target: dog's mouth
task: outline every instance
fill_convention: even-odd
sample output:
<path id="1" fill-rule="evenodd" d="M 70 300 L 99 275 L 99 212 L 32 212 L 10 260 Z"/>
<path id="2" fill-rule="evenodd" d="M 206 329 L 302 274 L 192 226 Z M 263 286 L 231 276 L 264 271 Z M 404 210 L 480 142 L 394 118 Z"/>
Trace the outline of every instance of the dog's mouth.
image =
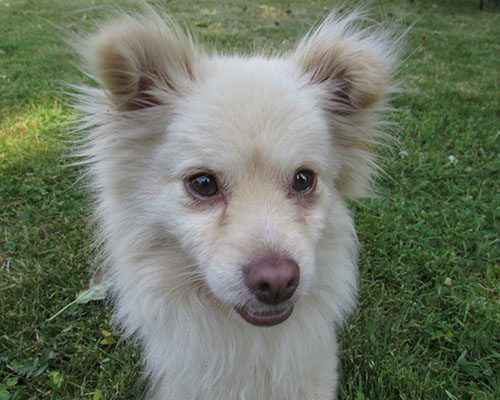
<path id="1" fill-rule="evenodd" d="M 273 326 L 278 324 L 284 321 L 289 318 L 293 311 L 293 304 L 289 304 L 276 310 L 270 311 L 262 311 L 252 310 L 249 306 L 236 307 L 235 310 L 240 314 L 243 319 L 253 325 L 258 326 Z"/>

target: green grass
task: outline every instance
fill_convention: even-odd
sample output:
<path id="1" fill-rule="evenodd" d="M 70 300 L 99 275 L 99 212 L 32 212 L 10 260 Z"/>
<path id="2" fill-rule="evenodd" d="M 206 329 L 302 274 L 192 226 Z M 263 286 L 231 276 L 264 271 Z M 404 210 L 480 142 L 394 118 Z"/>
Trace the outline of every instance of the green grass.
<path id="1" fill-rule="evenodd" d="M 499 241 L 500 193 L 499 189 L 500 83 L 500 10 L 488 6 L 480 13 L 477 1 L 423 1 L 382 0 L 369 2 L 376 15 L 404 21 L 403 25 L 417 22 L 408 37 L 408 54 L 399 73 L 407 91 L 394 100 L 399 147 L 381 152 L 386 173 L 379 181 L 386 198 L 361 201 L 353 205 L 362 245 L 360 307 L 342 334 L 340 399 L 500 399 L 500 292 Z M 78 183 L 79 170 L 65 166 L 69 150 L 63 139 L 66 123 L 75 116 L 62 95 L 60 81 L 81 82 L 83 77 L 72 65 L 71 53 L 61 38 L 93 21 L 101 14 L 104 1 L 0 0 L 0 399 L 87 399 L 140 398 L 142 388 L 138 348 L 118 340 L 118 334 L 110 324 L 110 307 L 99 301 L 72 306 L 50 322 L 46 320 L 73 300 L 88 282 L 93 266 L 87 196 Z M 310 24 L 327 13 L 333 1 L 174 1 L 162 2 L 171 13 L 187 21 L 205 44 L 222 49 L 248 51 L 260 46 L 289 46 Z"/>

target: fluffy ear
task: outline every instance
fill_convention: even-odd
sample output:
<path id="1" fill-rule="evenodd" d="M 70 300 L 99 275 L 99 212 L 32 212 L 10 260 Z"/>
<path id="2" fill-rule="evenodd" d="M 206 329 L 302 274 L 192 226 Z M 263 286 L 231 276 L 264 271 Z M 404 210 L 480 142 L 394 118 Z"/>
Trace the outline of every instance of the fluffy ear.
<path id="1" fill-rule="evenodd" d="M 160 16 L 151 10 L 144 15 L 124 15 L 101 27 L 96 34 L 80 41 L 78 49 L 87 63 L 90 72 L 105 89 L 115 107 L 121 111 L 142 109 L 168 102 L 168 95 L 181 93 L 187 84 L 194 79 L 193 67 L 200 53 L 191 39 L 166 15 Z"/>
<path id="2" fill-rule="evenodd" d="M 385 95 L 390 88 L 389 83 L 394 67 L 397 46 L 390 46 L 388 32 L 361 27 L 363 19 L 355 12 L 343 17 L 333 13 L 316 29 L 307 34 L 302 40 L 291 57 L 307 76 L 311 84 L 321 86 L 326 94 L 323 105 L 331 119 L 332 134 L 339 153 L 341 168 L 336 184 L 342 194 L 352 197 L 359 197 L 369 194 L 370 180 L 376 168 L 371 150 L 371 146 L 381 134 L 377 129 L 376 111 L 380 108 Z"/>

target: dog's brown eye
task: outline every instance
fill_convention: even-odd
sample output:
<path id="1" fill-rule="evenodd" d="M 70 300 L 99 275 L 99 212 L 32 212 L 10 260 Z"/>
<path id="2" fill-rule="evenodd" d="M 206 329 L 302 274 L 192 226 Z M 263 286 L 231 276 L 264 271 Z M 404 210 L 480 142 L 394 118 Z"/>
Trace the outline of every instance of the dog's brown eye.
<path id="1" fill-rule="evenodd" d="M 189 187 L 193 193 L 198 196 L 205 197 L 211 197 L 215 196 L 218 192 L 218 188 L 216 179 L 214 175 L 208 174 L 200 174 L 192 176 L 188 179 L 188 183 Z"/>
<path id="2" fill-rule="evenodd" d="M 294 191 L 304 193 L 310 191 L 314 187 L 316 179 L 314 172 L 307 170 L 301 170 L 296 172 L 294 177 L 294 181 L 292 187 Z"/>

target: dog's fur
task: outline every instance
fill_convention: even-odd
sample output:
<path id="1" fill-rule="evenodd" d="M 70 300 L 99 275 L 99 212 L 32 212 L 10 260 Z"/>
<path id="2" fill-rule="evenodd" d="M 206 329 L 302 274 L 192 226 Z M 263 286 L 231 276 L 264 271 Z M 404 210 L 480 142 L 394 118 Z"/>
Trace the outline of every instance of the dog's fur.
<path id="1" fill-rule="evenodd" d="M 357 241 L 353 222 L 343 198 L 367 195 L 375 166 L 371 146 L 381 136 L 377 115 L 387 94 L 396 54 L 384 30 L 361 27 L 363 19 L 355 12 L 348 15 L 331 14 L 320 26 L 305 36 L 292 52 L 271 57 L 209 54 L 167 16 L 148 9 L 141 14 L 125 13 L 77 42 L 90 73 L 103 89 L 81 88 L 82 129 L 87 132 L 82 150 L 96 196 L 96 214 L 99 225 L 99 237 L 106 256 L 106 269 L 114 283 L 115 315 L 127 335 L 137 337 L 142 345 L 144 362 L 151 379 L 151 397 L 164 400 L 330 400 L 335 396 L 337 383 L 337 352 L 336 329 L 354 308 L 357 294 Z M 245 284 L 243 265 L 282 256 L 295 261 L 301 273 L 298 287 L 287 303 L 295 306 L 289 319 L 270 327 L 253 326 L 234 310 L 245 306 L 257 311 L 274 310 L 258 301 Z M 185 180 L 201 171 L 216 175 L 222 195 L 208 202 L 192 197 Z M 316 187 L 307 195 L 291 190 L 295 172 L 304 168 L 317 174 Z"/>

